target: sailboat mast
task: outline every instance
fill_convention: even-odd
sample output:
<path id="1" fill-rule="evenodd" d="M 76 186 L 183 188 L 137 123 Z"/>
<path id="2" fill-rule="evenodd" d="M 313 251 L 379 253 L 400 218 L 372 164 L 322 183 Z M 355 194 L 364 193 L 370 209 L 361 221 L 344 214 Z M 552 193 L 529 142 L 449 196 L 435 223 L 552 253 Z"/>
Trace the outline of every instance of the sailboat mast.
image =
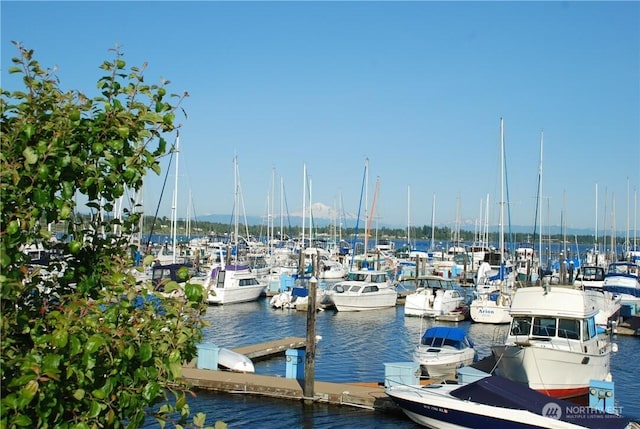
<path id="1" fill-rule="evenodd" d="M 596 263 L 597 265 L 598 251 L 598 183 L 596 183 L 595 186 L 595 194 L 596 192 L 595 199 L 595 233 L 594 238 L 595 242 L 594 244 L 594 248 L 596 259 Z"/>
<path id="2" fill-rule="evenodd" d="M 542 190 L 543 156 L 543 130 L 541 130 L 540 151 L 539 173 L 538 180 L 538 198 L 541 199 L 542 197 Z M 542 235 L 543 231 L 542 226 L 542 207 L 540 204 L 540 209 L 538 213 L 538 222 L 540 227 L 539 240 L 539 253 L 538 258 L 539 262 L 539 266 L 542 267 Z M 540 274 L 540 282 L 542 282 L 542 277 Z"/>
<path id="3" fill-rule="evenodd" d="M 501 163 L 501 191 L 500 214 L 500 234 L 499 241 L 501 260 L 501 265 L 504 261 L 504 141 L 503 122 L 503 118 L 500 118 L 500 125 Z"/>
<path id="4" fill-rule="evenodd" d="M 305 231 L 306 209 L 306 164 L 307 163 L 303 164 L 303 197 L 302 220 L 302 239 L 300 247 L 301 252 L 304 248 L 305 240 Z"/>
<path id="5" fill-rule="evenodd" d="M 410 214 L 410 210 L 411 206 L 410 199 L 411 194 L 410 193 L 410 186 L 408 186 L 407 190 L 408 194 L 407 199 L 407 244 L 409 245 L 409 249 L 411 249 L 410 230 L 411 223 Z"/>
<path id="6" fill-rule="evenodd" d="M 435 226 L 435 213 L 436 199 L 436 195 L 435 193 L 433 194 L 432 207 L 431 230 L 431 235 L 430 248 L 433 252 L 434 246 L 434 242 L 435 234 L 434 236 Z"/>
<path id="7" fill-rule="evenodd" d="M 237 156 L 234 156 L 234 233 L 235 257 L 237 262 L 239 247 L 239 241 L 238 237 L 239 231 L 239 221 L 238 217 L 239 205 L 239 190 L 238 169 Z"/>
<path id="8" fill-rule="evenodd" d="M 367 221 L 367 228 L 365 229 L 364 246 L 364 252 L 366 256 L 368 249 L 368 240 L 369 236 L 368 221 L 368 211 L 367 213 L 368 205 L 368 184 L 369 164 L 369 160 L 370 159 L 366 158 L 365 163 L 366 176 L 365 177 L 365 212 L 364 216 Z"/>
<path id="9" fill-rule="evenodd" d="M 172 206 L 172 262 L 175 263 L 176 261 L 176 253 L 177 231 L 177 200 L 178 182 L 179 160 L 179 131 L 177 131 L 176 138 L 176 143 L 175 147 L 176 157 L 175 173 L 174 188 Z"/>

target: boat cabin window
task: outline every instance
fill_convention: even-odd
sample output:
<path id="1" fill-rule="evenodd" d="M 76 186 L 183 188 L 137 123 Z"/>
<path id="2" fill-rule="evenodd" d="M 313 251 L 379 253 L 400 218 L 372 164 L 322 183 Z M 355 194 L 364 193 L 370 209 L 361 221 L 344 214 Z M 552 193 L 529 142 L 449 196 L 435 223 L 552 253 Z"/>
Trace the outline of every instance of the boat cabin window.
<path id="1" fill-rule="evenodd" d="M 582 280 L 603 281 L 604 279 L 604 269 L 600 267 L 585 267 L 583 272 L 581 276 Z"/>
<path id="2" fill-rule="evenodd" d="M 245 286 L 256 285 L 260 283 L 256 280 L 257 279 L 252 278 L 247 278 L 249 279 L 240 279 L 239 282 L 239 286 Z"/>
<path id="3" fill-rule="evenodd" d="M 366 281 L 367 274 L 363 273 L 350 273 L 348 279 L 348 280 L 357 281 Z"/>
<path id="4" fill-rule="evenodd" d="M 532 335 L 537 336 L 542 336 L 549 337 L 556 336 L 556 318 L 540 317 L 535 317 L 534 320 Z"/>
<path id="5" fill-rule="evenodd" d="M 379 290 L 378 286 L 374 285 L 370 285 L 372 286 L 367 286 L 363 289 L 362 293 L 369 293 L 376 292 Z"/>
<path id="6" fill-rule="evenodd" d="M 386 278 L 384 274 L 379 274 L 375 275 L 372 275 L 371 281 L 377 283 L 382 283 L 386 282 Z"/>
<path id="7" fill-rule="evenodd" d="M 577 340 L 580 339 L 580 324 L 579 320 L 573 319 L 564 319 L 560 318 L 558 322 L 558 337 L 562 338 L 573 339 Z"/>
<path id="8" fill-rule="evenodd" d="M 591 318 L 583 320 L 583 326 L 582 337 L 583 341 L 589 340 L 590 339 L 596 336 L 596 331 L 595 320 L 592 316 Z"/>
<path id="9" fill-rule="evenodd" d="M 216 286 L 218 287 L 216 288 L 224 288 L 224 280 L 226 275 L 226 271 L 224 270 L 223 270 L 218 273 L 217 278 L 218 281 Z"/>
<path id="10" fill-rule="evenodd" d="M 527 317 L 514 317 L 511 326 L 510 335 L 529 335 L 531 327 L 531 318 Z"/>

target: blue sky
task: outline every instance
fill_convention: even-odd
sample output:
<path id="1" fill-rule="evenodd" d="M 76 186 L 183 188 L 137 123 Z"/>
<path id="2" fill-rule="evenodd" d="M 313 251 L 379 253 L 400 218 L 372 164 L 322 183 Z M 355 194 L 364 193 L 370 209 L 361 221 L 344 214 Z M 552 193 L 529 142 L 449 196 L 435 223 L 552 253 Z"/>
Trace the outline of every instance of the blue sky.
<path id="1" fill-rule="evenodd" d="M 534 225 L 541 133 L 544 129 L 542 223 L 559 225 L 563 215 L 568 228 L 615 229 L 623 236 L 627 222 L 637 224 L 640 181 L 640 2 L 59 2 L 1 1 L 1 52 L 3 89 L 14 89 L 18 83 L 6 70 L 16 52 L 12 39 L 34 50 L 43 67 L 57 66 L 62 87 L 95 95 L 100 63 L 112 58 L 109 49 L 120 44 L 129 66 L 148 62 L 147 83 L 169 78 L 171 92 L 191 94 L 183 105 L 189 117 L 181 117 L 178 217 L 232 213 L 234 201 L 234 156 L 236 156 L 246 216 L 280 215 L 280 183 L 284 183 L 288 214 L 300 213 L 303 203 L 303 173 L 305 166 L 311 183 L 311 201 L 354 214 L 359 211 L 366 158 L 369 166 L 367 203 L 371 205 L 377 179 L 375 222 L 401 227 L 431 224 L 435 194 L 435 223 L 454 226 L 457 218 L 466 223 L 484 222 L 487 194 L 489 198 L 489 225 L 498 224 L 500 193 L 500 120 L 503 116 L 511 224 Z M 143 203 L 151 215 L 157 207 L 164 175 L 147 178 Z M 160 214 L 170 217 L 173 170 L 160 205 Z M 274 210 L 267 208 L 275 176 Z"/>

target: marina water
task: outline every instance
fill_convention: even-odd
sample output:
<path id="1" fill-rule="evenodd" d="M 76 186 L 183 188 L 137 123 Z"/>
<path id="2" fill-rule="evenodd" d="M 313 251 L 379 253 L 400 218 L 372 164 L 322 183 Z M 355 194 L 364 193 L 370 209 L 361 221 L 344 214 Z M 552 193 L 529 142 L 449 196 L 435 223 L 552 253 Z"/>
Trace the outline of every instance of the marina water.
<path id="1" fill-rule="evenodd" d="M 435 324 L 461 327 L 468 331 L 475 343 L 480 359 L 490 354 L 490 347 L 495 338 L 501 338 L 508 326 L 479 324 L 469 322 L 434 322 L 428 319 L 405 317 L 403 305 L 393 308 L 363 312 L 338 312 L 334 310 L 318 311 L 316 319 L 316 334 L 322 337 L 316 348 L 315 375 L 317 381 L 346 382 L 384 382 L 384 363 L 410 362 L 413 349 L 426 328 Z M 360 428 L 420 428 L 402 414 L 380 412 L 345 406 L 330 406 L 326 404 L 304 405 L 301 401 L 255 396 L 199 391 L 196 398 L 190 401 L 192 412 L 206 412 L 208 425 L 218 420 L 225 421 L 230 427 L 283 428 L 330 428 L 356 426 Z M 291 336 L 306 337 L 306 311 L 272 309 L 268 300 L 262 297 L 259 301 L 225 306 L 209 306 L 205 316 L 212 326 L 205 328 L 204 340 L 225 348 L 233 348 Z M 640 402 L 637 398 L 640 390 L 640 339 L 632 337 L 616 336 L 615 341 L 619 347 L 618 352 L 611 355 L 612 372 L 615 385 L 616 404 L 624 415 L 640 421 Z M 285 357 L 255 363 L 256 373 L 284 377 L 286 372 Z M 155 422 L 148 422 L 146 428 L 157 427 Z"/>

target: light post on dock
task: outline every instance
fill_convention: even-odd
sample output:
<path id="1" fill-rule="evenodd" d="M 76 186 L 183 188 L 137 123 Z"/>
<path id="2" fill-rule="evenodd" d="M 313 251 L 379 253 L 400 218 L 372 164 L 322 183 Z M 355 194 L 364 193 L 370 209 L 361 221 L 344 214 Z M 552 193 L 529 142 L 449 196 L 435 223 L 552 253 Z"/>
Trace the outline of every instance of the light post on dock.
<path id="1" fill-rule="evenodd" d="M 306 404 L 313 403 L 314 395 L 314 386 L 315 378 L 314 374 L 315 370 L 315 354 L 316 342 L 315 338 L 316 308 L 316 296 L 317 280 L 314 274 L 309 281 L 307 319 L 307 334 L 306 341 L 305 364 L 305 378 L 303 392 Z"/>

